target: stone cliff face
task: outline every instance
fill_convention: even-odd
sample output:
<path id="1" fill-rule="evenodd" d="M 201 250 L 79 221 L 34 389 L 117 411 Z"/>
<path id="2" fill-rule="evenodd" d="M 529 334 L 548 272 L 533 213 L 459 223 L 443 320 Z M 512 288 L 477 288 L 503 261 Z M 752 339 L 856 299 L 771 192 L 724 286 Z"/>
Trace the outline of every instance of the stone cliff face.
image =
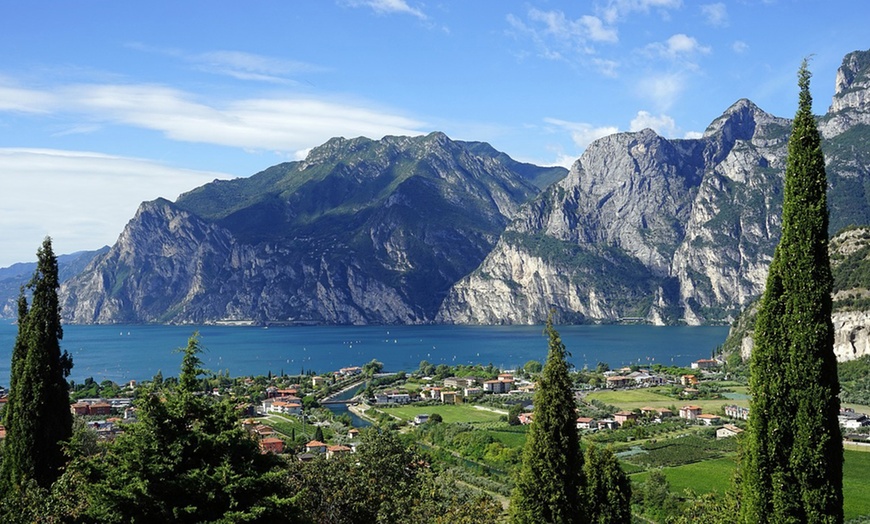
<path id="1" fill-rule="evenodd" d="M 617 321 L 626 317 L 655 323 L 724 321 L 762 288 L 769 256 L 777 239 L 782 165 L 789 121 L 768 115 L 747 100 L 740 100 L 710 126 L 702 139 L 669 141 L 648 130 L 614 135 L 594 142 L 572 168 L 567 177 L 526 206 L 508 228 L 500 243 L 477 271 L 456 285 L 445 301 L 438 319 L 445 321 L 492 323 L 495 315 L 503 315 L 501 322 L 538 323 L 553 309 L 564 320 Z M 513 307 L 517 296 L 525 297 L 526 308 Z"/>
<path id="2" fill-rule="evenodd" d="M 466 323 L 540 323 L 551 310 L 563 321 L 611 322 L 629 319 L 661 324 L 679 322 L 694 324 L 732 321 L 746 305 L 763 291 L 769 263 L 779 238 L 783 175 L 791 121 L 767 114 L 748 100 L 740 100 L 709 126 L 702 138 L 694 140 L 667 140 L 648 130 L 605 137 L 590 146 L 564 179 L 524 207 L 481 266 L 454 286 L 438 314 L 439 321 Z M 848 54 L 840 69 L 831 112 L 820 120 L 825 136 L 832 234 L 849 224 L 869 224 L 870 118 L 870 51 Z"/>
<path id="3" fill-rule="evenodd" d="M 388 137 L 380 141 L 335 139 L 312 151 L 305 161 L 280 165 L 249 178 L 208 184 L 180 197 L 176 203 L 160 200 L 143 204 L 110 251 L 61 288 L 66 322 L 91 323 L 138 322 L 197 323 L 221 321 L 352 324 L 382 323 L 395 324 L 430 322 L 450 286 L 477 266 L 494 245 L 511 216 L 538 191 L 530 177 L 537 175 L 532 165 L 521 176 L 495 151 L 474 143 L 474 149 L 438 133 L 423 137 Z M 539 170 L 548 176 L 556 174 L 551 168 Z"/>

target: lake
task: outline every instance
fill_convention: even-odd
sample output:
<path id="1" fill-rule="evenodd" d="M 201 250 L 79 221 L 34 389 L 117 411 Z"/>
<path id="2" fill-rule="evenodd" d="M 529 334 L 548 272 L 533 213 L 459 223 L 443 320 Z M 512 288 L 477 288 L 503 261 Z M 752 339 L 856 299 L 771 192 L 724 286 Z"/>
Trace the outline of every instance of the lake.
<path id="1" fill-rule="evenodd" d="M 228 370 L 231 376 L 306 372 L 310 370 L 322 373 L 349 366 L 361 365 L 373 359 L 383 362 L 386 371 L 415 370 L 423 359 L 435 364 L 492 364 L 503 369 L 520 367 L 530 360 L 545 361 L 548 343 L 541 326 L 314 326 L 280 327 L 123 325 L 66 325 L 61 347 L 73 355 L 74 366 L 70 378 L 79 383 L 89 376 L 99 382 L 107 379 L 119 382 L 150 379 L 159 369 L 165 376 L 177 376 L 181 358 L 177 349 L 185 347 L 191 334 L 198 330 L 205 353 L 201 355 L 205 368 L 215 372 Z M 709 358 L 712 351 L 724 342 L 729 328 L 717 326 L 581 325 L 577 326 L 556 326 L 571 356 L 567 359 L 576 367 L 595 367 L 598 362 L 607 362 L 612 367 L 634 364 L 688 365 L 699 358 Z M 7 320 L 0 323 L 0 384 L 8 386 L 11 352 L 18 329 Z"/>

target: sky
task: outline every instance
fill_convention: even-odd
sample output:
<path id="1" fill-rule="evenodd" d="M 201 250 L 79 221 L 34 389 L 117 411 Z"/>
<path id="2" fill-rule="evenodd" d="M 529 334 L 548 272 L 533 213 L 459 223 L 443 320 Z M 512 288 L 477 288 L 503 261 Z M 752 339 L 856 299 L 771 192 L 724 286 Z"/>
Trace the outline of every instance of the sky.
<path id="1" fill-rule="evenodd" d="M 317 0 L 53 1 L 5 2 L 0 25 L 0 267 L 34 259 L 44 236 L 51 235 L 56 254 L 111 246 L 142 202 L 161 197 L 174 200 L 182 193 L 213 180 L 249 176 L 278 163 L 303 159 L 309 150 L 333 137 L 419 135 L 441 130 L 453 139 L 484 141 L 520 161 L 569 167 L 595 138 L 648 127 L 669 138 L 694 138 L 736 101 L 746 97 L 773 115 L 792 118 L 797 106 L 797 71 L 803 58 L 810 57 L 815 113 L 824 114 L 832 101 L 836 71 L 847 52 L 870 49 L 870 3 L 865 0 L 812 1 L 786 0 L 695 1 L 691 0 Z"/>

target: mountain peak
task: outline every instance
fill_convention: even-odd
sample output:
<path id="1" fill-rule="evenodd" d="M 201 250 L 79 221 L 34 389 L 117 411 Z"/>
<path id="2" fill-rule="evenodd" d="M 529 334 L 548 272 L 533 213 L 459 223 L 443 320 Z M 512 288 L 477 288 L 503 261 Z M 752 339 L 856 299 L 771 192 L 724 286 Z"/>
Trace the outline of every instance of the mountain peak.
<path id="1" fill-rule="evenodd" d="M 855 51 L 845 56 L 837 73 L 835 85 L 836 90 L 828 113 L 820 123 L 820 131 L 825 138 L 831 138 L 844 132 L 859 124 L 870 125 L 870 51 Z"/>

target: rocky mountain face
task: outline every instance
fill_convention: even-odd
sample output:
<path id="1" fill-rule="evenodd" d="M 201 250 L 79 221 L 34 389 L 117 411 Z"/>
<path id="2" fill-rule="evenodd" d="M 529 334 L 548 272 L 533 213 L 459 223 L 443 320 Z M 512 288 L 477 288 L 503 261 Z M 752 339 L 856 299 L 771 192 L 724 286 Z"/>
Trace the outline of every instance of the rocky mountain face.
<path id="1" fill-rule="evenodd" d="M 561 322 L 637 320 L 659 324 L 682 322 L 693 324 L 732 321 L 744 306 L 763 291 L 768 265 L 779 238 L 783 175 L 791 121 L 767 114 L 748 100 L 739 100 L 709 126 L 701 139 L 666 140 L 650 130 L 612 135 L 593 143 L 573 166 L 568 176 L 524 207 L 481 266 L 455 285 L 439 310 L 438 321 L 462 323 L 540 323 L 551 310 Z M 870 52 L 854 52 L 845 58 L 838 74 L 837 90 L 830 112 L 821 119 L 825 137 L 832 233 L 849 224 L 870 224 L 868 199 L 870 126 L 865 122 L 870 111 Z"/>
<path id="2" fill-rule="evenodd" d="M 865 355 L 870 355 L 870 227 L 863 226 L 844 229 L 831 239 L 829 253 L 834 280 L 832 321 L 835 333 L 834 350 L 838 361 L 842 362 L 859 358 Z M 723 345 L 723 355 L 739 351 L 743 361 L 749 360 L 753 347 L 753 336 L 758 304 L 758 299 L 748 306 L 731 328 L 728 338 Z"/>
<path id="3" fill-rule="evenodd" d="M 175 203 L 163 200 L 144 203 L 111 249 L 61 288 L 64 320 L 76 323 L 153 322 L 178 323 L 226 322 L 363 324 L 374 323 L 398 324 L 432 322 L 449 287 L 482 262 L 520 206 L 538 193 L 539 178 L 564 176 L 564 170 L 519 164 L 484 144 L 452 141 L 440 132 L 423 137 L 387 137 L 380 141 L 336 138 L 313 150 L 304 161 L 278 165 L 248 178 L 210 183 L 181 196 Z"/>

